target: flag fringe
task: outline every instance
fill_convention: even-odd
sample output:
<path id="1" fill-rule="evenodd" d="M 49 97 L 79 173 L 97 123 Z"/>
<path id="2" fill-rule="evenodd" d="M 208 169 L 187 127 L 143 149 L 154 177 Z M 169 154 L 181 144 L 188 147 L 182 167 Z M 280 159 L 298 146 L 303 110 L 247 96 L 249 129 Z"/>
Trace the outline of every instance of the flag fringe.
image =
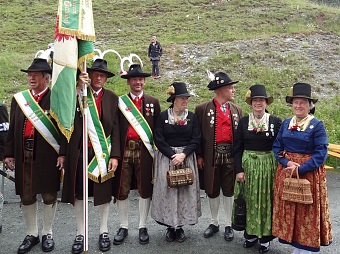
<path id="1" fill-rule="evenodd" d="M 100 177 L 101 181 L 99 181 L 99 176 L 96 176 L 92 174 L 89 171 L 88 173 L 88 178 L 97 183 L 102 183 L 114 177 L 114 175 L 115 177 L 114 172 L 109 172 L 104 176 L 102 176 Z"/>
<path id="2" fill-rule="evenodd" d="M 59 26 L 59 33 L 71 36 L 76 36 L 78 40 L 79 39 L 87 41 L 94 41 L 96 40 L 96 36 L 95 35 L 91 35 L 83 34 L 80 30 L 76 30 L 68 28 L 66 28 Z"/>
<path id="3" fill-rule="evenodd" d="M 74 126 L 73 123 L 70 129 L 67 129 L 61 124 L 57 115 L 54 111 L 50 109 L 50 114 L 52 117 L 57 123 L 58 127 L 62 134 L 66 137 L 68 142 L 69 142 L 72 134 L 74 130 Z"/>
<path id="4" fill-rule="evenodd" d="M 87 54 L 83 56 L 78 59 L 78 67 L 82 72 L 83 70 L 83 65 L 82 65 L 84 61 L 88 60 L 93 58 L 95 54 L 93 51 L 92 53 L 88 54 Z"/>
<path id="5" fill-rule="evenodd" d="M 114 172 L 108 172 L 106 175 L 101 177 L 101 183 L 102 183 L 114 177 L 114 175 L 115 177 Z"/>

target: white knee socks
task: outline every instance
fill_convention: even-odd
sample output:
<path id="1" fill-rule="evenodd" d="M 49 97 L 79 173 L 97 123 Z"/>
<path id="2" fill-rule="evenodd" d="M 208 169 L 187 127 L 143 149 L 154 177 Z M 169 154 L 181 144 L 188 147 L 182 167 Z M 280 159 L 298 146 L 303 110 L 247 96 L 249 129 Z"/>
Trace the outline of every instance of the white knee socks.
<path id="1" fill-rule="evenodd" d="M 226 226 L 231 226 L 232 222 L 231 219 L 232 215 L 232 211 L 233 207 L 234 196 L 230 197 L 223 196 L 224 206 L 226 217 Z"/>
<path id="2" fill-rule="evenodd" d="M 27 231 L 27 235 L 29 235 L 38 236 L 38 232 L 37 213 L 37 209 L 38 205 L 36 201 L 34 204 L 30 205 L 22 205 L 22 209 L 24 218 L 26 223 Z"/>
<path id="3" fill-rule="evenodd" d="M 123 228 L 128 229 L 128 225 L 129 207 L 129 198 L 128 198 L 124 200 L 117 200 L 117 204 L 118 212 L 120 219 L 121 224 L 120 227 Z"/>
<path id="4" fill-rule="evenodd" d="M 149 211 L 150 207 L 151 200 L 150 198 L 144 199 L 140 197 L 139 200 L 139 216 L 140 214 L 139 228 L 146 228 L 146 224 Z"/>
<path id="5" fill-rule="evenodd" d="M 109 207 L 109 203 L 107 203 L 98 206 L 100 215 L 100 234 L 104 233 L 108 233 L 108 225 Z"/>
<path id="6" fill-rule="evenodd" d="M 42 235 L 52 234 L 52 228 L 54 220 L 56 210 L 57 206 L 57 203 L 49 205 L 44 204 L 43 209 L 43 224 Z"/>
<path id="7" fill-rule="evenodd" d="M 220 201 L 220 197 L 219 196 L 215 198 L 208 198 L 211 214 L 211 224 L 218 226 L 219 224 L 218 217 Z"/>
<path id="8" fill-rule="evenodd" d="M 85 230 L 84 229 L 84 218 L 83 214 L 84 214 L 83 204 L 83 200 L 77 200 L 76 198 L 75 202 L 74 209 L 76 219 L 77 229 L 77 235 L 84 235 Z"/>

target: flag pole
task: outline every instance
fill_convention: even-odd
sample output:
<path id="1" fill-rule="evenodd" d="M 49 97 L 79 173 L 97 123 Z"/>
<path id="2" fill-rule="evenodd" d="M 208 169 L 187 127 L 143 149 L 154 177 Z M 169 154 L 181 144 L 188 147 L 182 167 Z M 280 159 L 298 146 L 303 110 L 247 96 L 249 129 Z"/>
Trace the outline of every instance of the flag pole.
<path id="1" fill-rule="evenodd" d="M 85 83 L 83 89 L 83 209 L 84 231 L 84 253 L 87 254 L 88 252 L 88 145 L 87 124 L 87 112 L 88 108 L 87 93 L 87 83 Z M 87 72 L 86 67 L 86 59 L 83 63 L 83 72 Z"/>

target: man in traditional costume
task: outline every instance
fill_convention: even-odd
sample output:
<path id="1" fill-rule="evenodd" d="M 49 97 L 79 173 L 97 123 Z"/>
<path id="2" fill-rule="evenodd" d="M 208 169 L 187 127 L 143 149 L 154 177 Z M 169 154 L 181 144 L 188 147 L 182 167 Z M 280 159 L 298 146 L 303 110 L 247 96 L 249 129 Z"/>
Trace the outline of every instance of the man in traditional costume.
<path id="1" fill-rule="evenodd" d="M 119 105 L 120 111 L 120 123 L 121 145 L 123 157 L 122 163 L 117 171 L 114 187 L 115 189 L 114 195 L 117 202 L 118 212 L 121 224 L 119 230 L 114 238 L 113 243 L 117 245 L 123 243 L 128 234 L 129 195 L 130 189 L 136 189 L 137 187 L 140 196 L 139 201 L 139 213 L 140 217 L 139 224 L 139 242 L 146 245 L 149 241 L 149 237 L 146 225 L 147 217 L 149 212 L 152 193 L 152 170 L 154 150 L 153 138 L 152 133 L 156 119 L 160 112 L 160 104 L 158 99 L 144 93 L 143 88 L 145 84 L 145 78 L 151 76 L 151 74 L 143 72 L 139 64 L 132 64 L 129 69 L 128 73 L 121 76 L 122 78 L 127 79 L 127 83 L 130 87 L 130 93 L 120 97 Z"/>
<path id="2" fill-rule="evenodd" d="M 234 99 L 234 95 L 235 91 L 234 86 L 238 81 L 232 81 L 227 74 L 218 71 L 213 77 L 208 86 L 209 90 L 215 91 L 215 96 L 213 100 L 198 105 L 195 110 L 201 130 L 201 144 L 197 152 L 197 157 L 198 167 L 201 171 L 201 187 L 207 192 L 212 219 L 210 224 L 204 233 L 204 238 L 209 238 L 219 231 L 219 225 L 218 216 L 220 201 L 220 192 L 222 188 L 226 224 L 224 236 L 226 241 L 233 241 L 234 235 L 231 225 L 232 210 L 234 197 L 234 184 L 235 178 L 232 151 L 235 136 L 234 134 L 237 128 L 239 120 L 242 116 L 242 112 L 241 108 L 230 101 Z"/>
<path id="3" fill-rule="evenodd" d="M 88 90 L 88 111 L 87 118 L 89 138 L 88 147 L 88 175 L 89 179 L 88 184 L 88 195 L 94 197 L 94 206 L 98 206 L 100 219 L 100 231 L 98 243 L 99 249 L 103 252 L 108 251 L 111 246 L 108 231 L 108 227 L 109 205 L 112 199 L 112 182 L 120 155 L 119 127 L 118 114 L 118 96 L 113 92 L 104 88 L 107 79 L 114 76 L 113 72 L 108 71 L 106 59 L 96 59 L 91 68 L 88 68 L 88 73 L 81 73 L 78 82 L 78 88 L 82 87 L 87 82 L 89 76 L 91 81 Z M 81 95 L 79 95 L 78 100 L 74 123 L 74 130 L 67 148 L 67 162 L 65 166 L 65 172 L 62 195 L 62 202 L 73 204 L 76 218 L 77 230 L 77 234 L 72 247 L 72 253 L 82 253 L 84 249 L 83 182 L 83 143 L 82 139 L 83 131 L 83 125 Z"/>
<path id="4" fill-rule="evenodd" d="M 37 194 L 41 194 L 44 205 L 43 208 L 42 251 L 47 252 L 54 250 L 54 242 L 52 233 L 52 229 L 57 203 L 57 193 L 60 189 L 60 170 L 63 166 L 65 158 L 61 152 L 58 156 L 59 148 L 59 132 L 55 124 L 51 121 L 49 113 L 50 107 L 50 95 L 51 91 L 48 87 L 52 71 L 50 66 L 45 59 L 36 58 L 27 70 L 20 70 L 28 74 L 28 83 L 31 89 L 15 94 L 11 102 L 10 119 L 10 126 L 5 144 L 4 161 L 8 168 L 15 171 L 15 182 L 16 194 L 20 196 L 22 209 L 27 229 L 27 235 L 17 251 L 20 254 L 29 252 L 34 246 L 40 242 L 37 219 Z"/>

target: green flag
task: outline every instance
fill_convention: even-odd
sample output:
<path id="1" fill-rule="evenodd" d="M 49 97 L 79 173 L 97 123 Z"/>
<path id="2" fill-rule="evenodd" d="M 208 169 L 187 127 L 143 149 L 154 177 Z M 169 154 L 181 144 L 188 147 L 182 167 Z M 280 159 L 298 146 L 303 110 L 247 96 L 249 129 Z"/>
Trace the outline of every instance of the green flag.
<path id="1" fill-rule="evenodd" d="M 65 137 L 69 140 L 73 131 L 73 127 L 76 103 L 76 82 L 77 68 L 82 69 L 82 63 L 86 60 L 92 58 L 94 54 L 94 45 L 95 35 L 91 0 L 59 0 L 58 11 L 54 44 L 53 67 L 51 101 L 51 116 L 56 120 L 59 128 Z"/>

